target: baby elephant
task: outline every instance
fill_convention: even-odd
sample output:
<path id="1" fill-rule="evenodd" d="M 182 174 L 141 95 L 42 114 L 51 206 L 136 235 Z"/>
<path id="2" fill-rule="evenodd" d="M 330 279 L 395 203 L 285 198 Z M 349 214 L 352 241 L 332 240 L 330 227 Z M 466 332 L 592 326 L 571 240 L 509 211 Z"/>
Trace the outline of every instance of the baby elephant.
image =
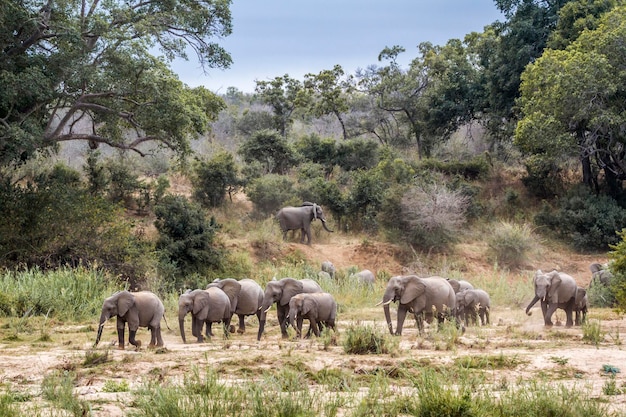
<path id="1" fill-rule="evenodd" d="M 489 294 L 485 291 L 480 289 L 466 289 L 456 294 L 457 311 L 457 315 L 460 320 L 464 320 L 466 326 L 468 323 L 468 315 L 471 316 L 473 324 L 478 324 L 477 314 L 479 317 L 480 315 L 481 325 L 489 324 L 490 298 Z"/>
<path id="2" fill-rule="evenodd" d="M 588 299 L 586 289 L 582 287 L 577 287 L 577 291 L 576 295 L 574 308 L 573 310 L 575 314 L 575 325 L 583 325 L 586 321 L 586 316 L 588 309 Z"/>
<path id="3" fill-rule="evenodd" d="M 337 309 L 337 305 L 332 295 L 328 293 L 301 293 L 292 297 L 289 303 L 289 319 L 292 326 L 296 329 L 298 338 L 302 338 L 302 329 L 303 319 L 309 319 L 310 325 L 309 334 L 311 329 L 318 338 L 323 325 L 322 324 L 336 331 L 336 324 L 335 324 Z"/>

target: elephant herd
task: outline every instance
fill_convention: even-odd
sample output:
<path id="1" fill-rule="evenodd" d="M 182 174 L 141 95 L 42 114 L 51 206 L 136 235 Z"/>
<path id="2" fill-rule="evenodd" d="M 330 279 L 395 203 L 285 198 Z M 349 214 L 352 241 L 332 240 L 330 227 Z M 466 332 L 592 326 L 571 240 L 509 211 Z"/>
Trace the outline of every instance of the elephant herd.
<path id="1" fill-rule="evenodd" d="M 282 338 L 288 337 L 287 329 L 290 324 L 295 330 L 298 338 L 302 337 L 302 325 L 306 318 L 310 324 L 307 337 L 312 333 L 319 337 L 324 327 L 336 330 L 337 304 L 333 296 L 325 292 L 315 280 L 287 278 L 269 281 L 264 289 L 254 280 L 245 278 L 240 280 L 228 278 L 213 281 L 204 289 L 189 290 L 179 296 L 178 313 L 180 333 L 183 343 L 187 342 L 184 323 L 186 315 L 192 313 L 191 332 L 198 342 L 203 342 L 205 336 L 212 337 L 212 323 L 222 323 L 225 337 L 234 332 L 245 333 L 245 316 L 256 315 L 259 324 L 257 340 L 261 339 L 265 329 L 268 312 L 275 303 Z M 392 276 L 388 281 L 382 299 L 377 305 L 382 305 L 389 332 L 393 335 L 401 335 L 407 313 L 414 315 L 419 333 L 425 328 L 423 322 L 431 323 L 436 318 L 439 323 L 448 320 L 455 321 L 457 328 L 472 325 L 489 325 L 491 302 L 488 292 L 473 286 L 469 281 L 449 279 L 437 276 L 421 277 L 414 275 Z M 117 317 L 118 348 L 124 349 L 126 322 L 129 329 L 129 343 L 139 349 L 141 343 L 135 338 L 138 327 L 147 327 L 151 332 L 150 347 L 163 346 L 160 323 L 164 315 L 164 303 L 154 294 L 147 291 L 136 292 L 120 291 L 104 300 L 95 345 L 100 341 L 104 324 L 109 318 Z M 533 300 L 527 305 L 526 314 L 531 315 L 530 309 L 540 300 L 545 326 L 552 326 L 552 316 L 557 308 L 566 311 L 566 326 L 578 325 L 584 322 L 587 311 L 587 298 L 585 289 L 576 285 L 574 278 L 562 272 L 555 271 L 544 273 L 538 269 L 533 280 L 535 293 Z M 397 319 L 395 331 L 391 320 L 390 303 L 397 303 Z M 237 330 L 231 323 L 232 315 L 238 315 L 239 321 Z M 375 278 L 372 272 L 364 269 L 367 282 Z"/>

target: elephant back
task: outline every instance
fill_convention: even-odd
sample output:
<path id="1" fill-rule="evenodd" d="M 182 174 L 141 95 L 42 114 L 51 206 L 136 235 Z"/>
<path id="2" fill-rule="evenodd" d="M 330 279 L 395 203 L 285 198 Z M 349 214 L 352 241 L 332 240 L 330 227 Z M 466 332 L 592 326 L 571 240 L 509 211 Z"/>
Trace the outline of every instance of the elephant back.
<path id="1" fill-rule="evenodd" d="M 141 292 L 131 293 L 135 299 L 135 305 L 137 309 L 139 318 L 139 326 L 145 327 L 149 325 L 154 326 L 159 325 L 165 311 L 163 303 L 157 295 L 149 291 L 139 291 Z"/>
<path id="2" fill-rule="evenodd" d="M 209 311 L 207 319 L 210 321 L 215 322 L 230 318 L 231 314 L 230 307 L 230 300 L 226 294 L 219 288 L 215 287 L 211 287 L 206 290 L 209 294 L 210 298 L 209 305 Z"/>
<path id="3" fill-rule="evenodd" d="M 241 285 L 241 290 L 239 295 L 238 310 L 234 313 L 241 314 L 254 314 L 262 305 L 264 294 L 262 287 L 255 281 L 249 278 L 245 278 L 239 281 Z"/>
<path id="4" fill-rule="evenodd" d="M 447 279 L 439 276 L 430 276 L 432 277 L 421 278 L 426 286 L 426 300 L 427 304 L 425 310 L 427 311 L 433 308 L 433 307 L 442 312 L 446 308 L 454 310 L 456 307 L 456 294 L 453 288 L 450 284 Z"/>
<path id="5" fill-rule="evenodd" d="M 311 279 L 303 279 L 299 281 L 303 282 L 302 283 L 302 292 L 305 293 L 314 293 L 323 292 L 322 288 L 320 286 L 317 282 Z"/>

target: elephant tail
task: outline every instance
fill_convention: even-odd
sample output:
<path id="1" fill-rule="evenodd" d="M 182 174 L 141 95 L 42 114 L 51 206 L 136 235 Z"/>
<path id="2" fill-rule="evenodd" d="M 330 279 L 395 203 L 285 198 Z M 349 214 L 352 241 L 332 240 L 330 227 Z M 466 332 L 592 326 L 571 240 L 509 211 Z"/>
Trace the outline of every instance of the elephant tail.
<path id="1" fill-rule="evenodd" d="M 164 313 L 162 317 L 165 322 L 167 329 L 171 331 L 172 330 L 169 326 L 168 322 L 167 322 L 165 314 Z"/>

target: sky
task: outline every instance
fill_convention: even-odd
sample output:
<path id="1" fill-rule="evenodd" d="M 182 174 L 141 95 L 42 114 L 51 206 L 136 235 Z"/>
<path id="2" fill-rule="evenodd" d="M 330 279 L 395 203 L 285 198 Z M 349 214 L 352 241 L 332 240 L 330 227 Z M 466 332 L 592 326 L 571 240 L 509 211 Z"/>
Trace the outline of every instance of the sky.
<path id="1" fill-rule="evenodd" d="M 171 67 L 183 82 L 191 87 L 203 86 L 221 95 L 231 86 L 248 93 L 254 92 L 255 80 L 266 81 L 287 74 L 293 79 L 303 80 L 306 73 L 316 74 L 340 64 L 347 74 L 353 74 L 358 69 L 378 64 L 377 57 L 383 48 L 398 45 L 406 49 L 397 62 L 405 65 L 418 54 L 417 45 L 426 41 L 442 46 L 451 38 L 463 39 L 467 33 L 483 31 L 485 26 L 503 18 L 492 0 L 233 0 L 231 7 L 233 30 L 231 35 L 220 40 L 214 39 L 231 54 L 234 63 L 227 69 L 209 69 L 205 75 L 191 52 L 188 61 L 176 60 Z"/>

